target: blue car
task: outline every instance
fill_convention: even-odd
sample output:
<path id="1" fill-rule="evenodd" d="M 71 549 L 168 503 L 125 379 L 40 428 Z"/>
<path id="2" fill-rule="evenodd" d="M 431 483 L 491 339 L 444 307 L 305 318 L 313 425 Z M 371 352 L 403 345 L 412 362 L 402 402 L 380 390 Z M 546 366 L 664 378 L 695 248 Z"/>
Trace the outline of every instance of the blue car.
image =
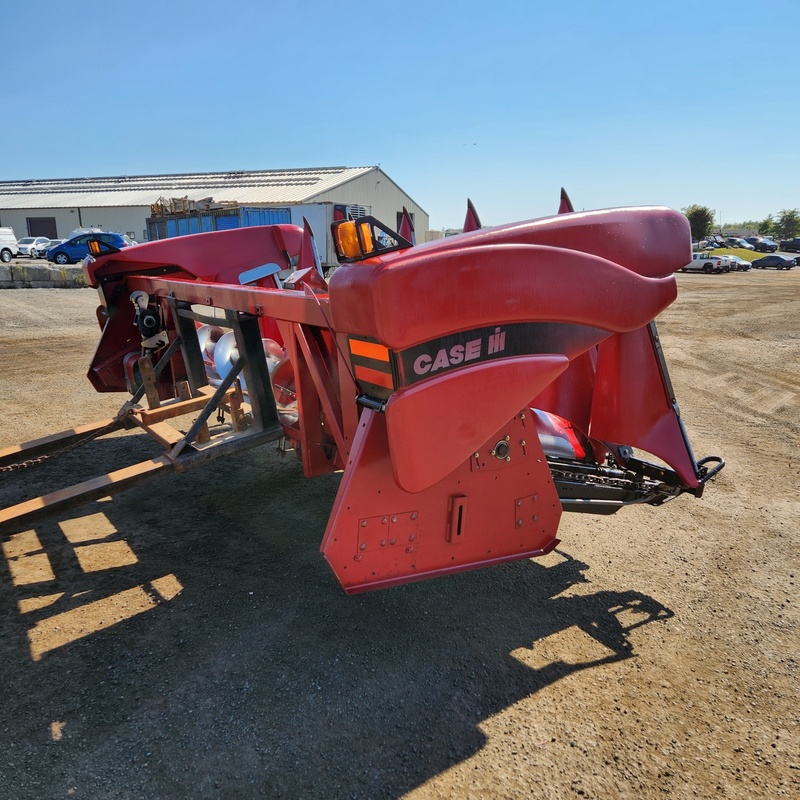
<path id="1" fill-rule="evenodd" d="M 67 265 L 81 261 L 89 254 L 88 241 L 92 239 L 97 239 L 119 249 L 135 244 L 129 237 L 123 234 L 108 232 L 91 232 L 77 235 L 48 250 L 46 254 L 47 260 L 60 265 Z"/>

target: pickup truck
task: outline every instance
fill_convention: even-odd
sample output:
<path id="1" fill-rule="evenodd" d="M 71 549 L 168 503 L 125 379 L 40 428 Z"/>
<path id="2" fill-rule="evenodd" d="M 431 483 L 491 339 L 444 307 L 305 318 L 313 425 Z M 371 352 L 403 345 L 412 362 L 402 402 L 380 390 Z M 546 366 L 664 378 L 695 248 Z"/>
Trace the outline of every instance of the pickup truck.
<path id="1" fill-rule="evenodd" d="M 788 252 L 800 252 L 800 237 L 794 237 L 794 238 L 780 241 L 780 250 Z"/>
<path id="2" fill-rule="evenodd" d="M 700 252 L 698 253 L 693 253 L 692 261 L 688 264 L 680 269 L 681 272 L 696 271 L 700 271 L 706 273 L 715 273 L 730 272 L 732 267 L 732 262 L 727 256 L 721 255 L 717 255 L 707 252 Z"/>

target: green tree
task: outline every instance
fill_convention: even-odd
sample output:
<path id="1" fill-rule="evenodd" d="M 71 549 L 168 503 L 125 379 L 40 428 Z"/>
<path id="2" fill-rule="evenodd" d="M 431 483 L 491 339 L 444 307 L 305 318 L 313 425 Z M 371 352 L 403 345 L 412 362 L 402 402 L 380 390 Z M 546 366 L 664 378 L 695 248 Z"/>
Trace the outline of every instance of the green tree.
<path id="1" fill-rule="evenodd" d="M 726 224 L 726 228 L 733 230 L 751 230 L 749 229 L 757 230 L 759 223 L 755 220 L 745 220 L 745 221 Z"/>
<path id="2" fill-rule="evenodd" d="M 796 209 L 784 209 L 779 213 L 778 217 L 773 226 L 773 233 L 781 239 L 790 239 L 796 237 L 800 232 L 800 212 Z"/>
<path id="3" fill-rule="evenodd" d="M 707 237 L 713 228 L 714 218 L 714 211 L 704 206 L 692 205 L 687 208 L 683 208 L 682 211 L 689 221 L 692 238 L 699 241 Z"/>
<path id="4" fill-rule="evenodd" d="M 763 236 L 770 236 L 773 234 L 774 222 L 773 216 L 770 214 L 763 220 L 758 223 L 758 232 Z"/>

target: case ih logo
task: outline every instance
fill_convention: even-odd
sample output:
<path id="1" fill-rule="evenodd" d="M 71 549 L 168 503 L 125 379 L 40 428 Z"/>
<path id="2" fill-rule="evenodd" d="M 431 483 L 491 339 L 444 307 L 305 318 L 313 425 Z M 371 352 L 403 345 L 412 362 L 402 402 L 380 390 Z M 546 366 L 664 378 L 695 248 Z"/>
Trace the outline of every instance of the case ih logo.
<path id="1" fill-rule="evenodd" d="M 392 353 L 392 368 L 396 378 L 396 386 L 406 386 L 453 369 L 468 367 L 481 362 L 503 357 L 534 354 L 563 354 L 573 358 L 608 336 L 608 332 L 587 326 L 558 322 L 509 323 L 501 327 L 493 326 L 462 332 L 426 342 L 399 352 Z"/>
<path id="2" fill-rule="evenodd" d="M 434 355 L 427 353 L 422 353 L 414 360 L 413 371 L 417 376 L 421 376 L 464 363 L 481 359 L 482 355 L 493 355 L 499 353 L 505 349 L 506 333 L 498 326 L 493 333 L 484 338 L 477 338 L 471 339 L 463 344 L 455 344 L 449 348 L 445 347 L 440 348 Z"/>

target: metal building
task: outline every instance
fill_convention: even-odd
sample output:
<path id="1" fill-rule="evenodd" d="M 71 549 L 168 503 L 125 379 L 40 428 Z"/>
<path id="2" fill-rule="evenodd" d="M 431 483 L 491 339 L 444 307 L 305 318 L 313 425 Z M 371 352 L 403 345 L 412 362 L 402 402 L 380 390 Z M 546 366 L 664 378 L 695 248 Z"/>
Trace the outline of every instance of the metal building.
<path id="1" fill-rule="evenodd" d="M 285 222 L 302 225 L 304 216 L 312 226 L 323 263 L 333 263 L 329 223 L 342 214 L 371 214 L 391 227 L 397 227 L 404 206 L 414 221 L 417 242 L 425 240 L 429 225 L 429 215 L 378 167 L 338 167 L 209 173 L 40 180 L 0 181 L 0 226 L 11 226 L 18 237 L 43 235 L 52 238 L 64 238 L 77 228 L 94 228 L 125 233 L 138 241 L 246 225 Z"/>

